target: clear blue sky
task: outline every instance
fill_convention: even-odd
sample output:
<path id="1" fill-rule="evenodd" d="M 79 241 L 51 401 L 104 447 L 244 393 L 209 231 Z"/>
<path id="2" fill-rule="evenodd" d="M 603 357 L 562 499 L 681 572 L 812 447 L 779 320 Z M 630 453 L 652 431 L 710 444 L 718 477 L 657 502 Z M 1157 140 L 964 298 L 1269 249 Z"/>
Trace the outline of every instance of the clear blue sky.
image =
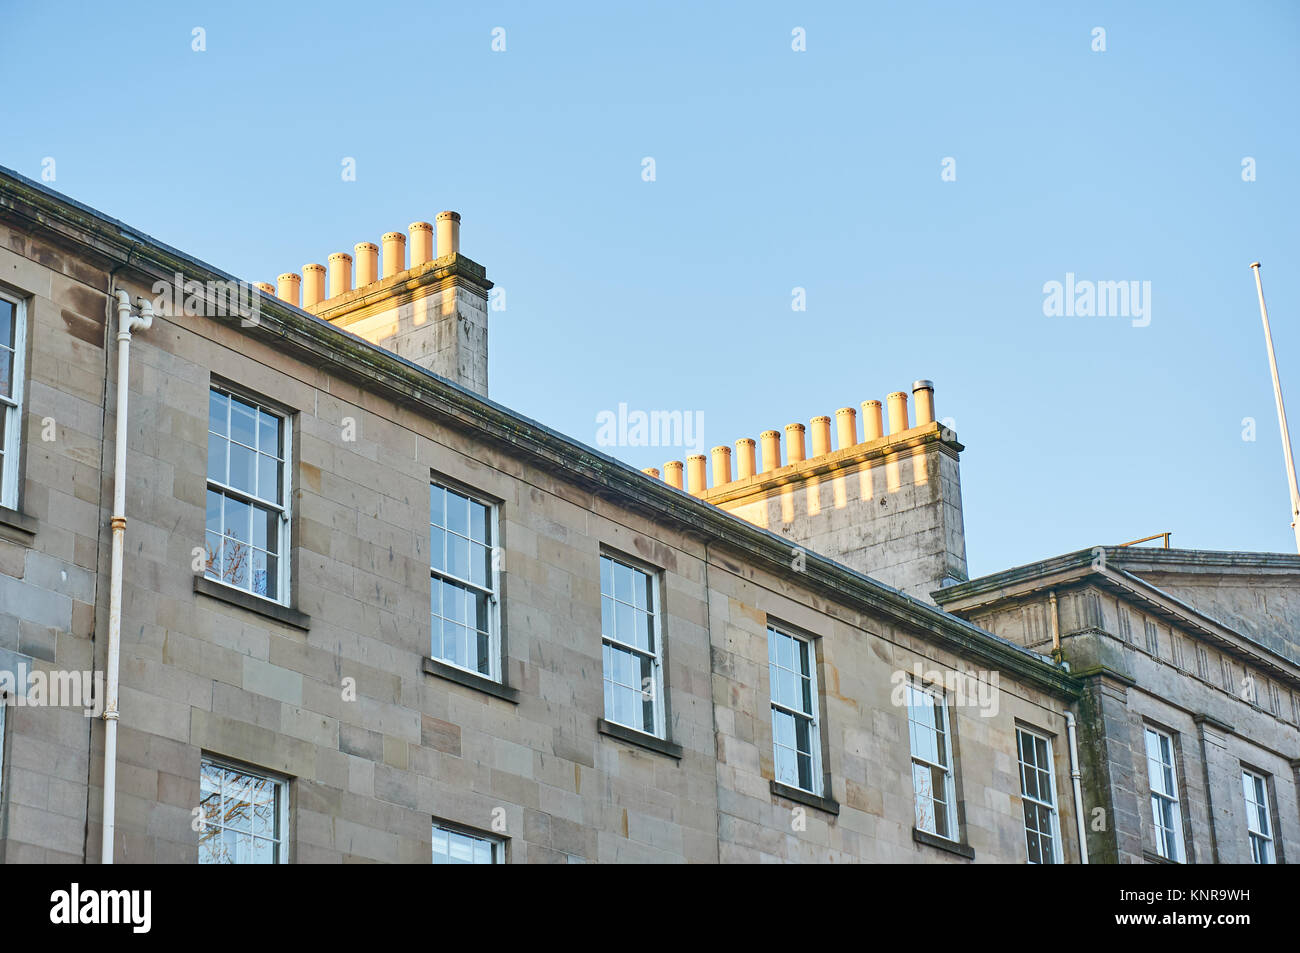
<path id="1" fill-rule="evenodd" d="M 1300 432 L 1300 6 L 1293 3 L 451 4 L 264 3 L 67 5 L 6 3 L 0 33 L 0 163 L 39 179 L 43 157 L 56 158 L 55 188 L 243 278 L 262 281 L 452 207 L 463 214 L 462 246 L 506 291 L 507 310 L 491 316 L 491 396 L 591 445 L 601 409 L 701 410 L 708 447 L 934 379 L 939 416 L 954 418 L 960 439 L 969 566 L 975 575 L 1077 549 L 1172 529 L 1177 547 L 1292 552 L 1281 447 L 1249 262 L 1261 258 L 1283 379 Z M 1070 272 L 1082 279 L 1150 281 L 1152 321 L 1043 316 L 1043 285 Z M 637 466 L 657 465 L 679 453 L 631 447 L 613 451 Z M 342 157 L 357 159 L 357 182 L 341 181 Z M 807 312 L 791 312 L 793 287 L 806 288 Z M 941 182 L 941 159 L 955 157 L 957 181 Z M 1257 181 L 1242 182 L 1242 157 L 1256 159 Z M 793 28 L 806 29 L 807 52 L 791 51 Z M 491 51 L 493 27 L 506 29 L 506 52 Z M 657 181 L 641 180 L 644 156 L 655 157 Z M 206 52 L 191 50 L 193 27 L 206 30 Z M 1243 417 L 1256 418 L 1257 440 L 1242 440 Z M 1106 29 L 1106 52 L 1091 50 L 1096 26 Z"/>

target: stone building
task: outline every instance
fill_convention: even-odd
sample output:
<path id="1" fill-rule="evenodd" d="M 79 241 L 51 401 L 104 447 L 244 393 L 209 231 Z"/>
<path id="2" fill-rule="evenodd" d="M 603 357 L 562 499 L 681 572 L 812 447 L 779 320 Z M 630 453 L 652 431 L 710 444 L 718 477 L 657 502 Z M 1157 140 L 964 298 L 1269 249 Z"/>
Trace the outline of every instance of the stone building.
<path id="1" fill-rule="evenodd" d="M 459 215 L 445 213 L 400 231 L 253 287 L 15 173 L 0 169 L 0 692 L 0 860 L 16 862 L 127 862 L 1069 862 L 1155 859 L 1169 798 L 1150 797 L 1144 726 L 1158 727 L 1175 781 L 1186 861 L 1297 857 L 1296 557 L 1103 550 L 997 576 L 967 581 L 956 436 L 935 420 L 933 385 L 898 392 L 835 416 L 812 419 L 810 453 L 800 424 L 736 444 L 714 449 L 712 486 L 702 455 L 643 473 L 489 400 L 487 271 L 460 252 Z M 118 481 L 119 354 L 129 337 L 123 479 Z M 1208 668 L 1255 685 L 1249 700 Z"/>
<path id="2" fill-rule="evenodd" d="M 1112 820 L 1104 828 L 1088 834 L 1090 857 L 1099 862 L 1284 862 L 1299 857 L 1297 785 L 1300 776 L 1300 557 L 1292 555 L 1098 547 L 970 581 L 935 593 L 941 606 L 1021 645 L 1067 658 L 1084 688 L 1078 704 L 1085 813 Z"/>

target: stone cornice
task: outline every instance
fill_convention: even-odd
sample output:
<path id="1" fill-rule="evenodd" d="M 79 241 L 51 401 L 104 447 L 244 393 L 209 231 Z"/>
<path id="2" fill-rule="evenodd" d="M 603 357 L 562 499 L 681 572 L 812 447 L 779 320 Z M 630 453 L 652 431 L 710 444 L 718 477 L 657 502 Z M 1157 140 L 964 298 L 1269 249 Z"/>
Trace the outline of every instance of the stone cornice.
<path id="1" fill-rule="evenodd" d="M 1173 622 L 1233 656 L 1257 666 L 1290 685 L 1300 685 L 1296 661 L 1273 650 L 1232 627 L 1199 610 L 1122 567 L 1131 564 L 1131 550 L 1124 547 L 1094 547 L 968 581 L 932 592 L 936 602 L 949 611 L 966 613 L 980 611 L 1003 602 L 1031 597 L 1047 590 L 1066 588 L 1090 583 L 1131 600 L 1148 611 Z M 1252 556 L 1258 563 L 1295 561 L 1300 566 L 1300 558 L 1279 554 L 1251 554 L 1207 553 L 1211 556 L 1247 556 L 1238 565 L 1248 565 Z M 1188 551 L 1155 550 L 1160 554 Z"/>
<path id="2" fill-rule="evenodd" d="M 778 491 L 784 486 L 801 484 L 811 479 L 835 475 L 840 471 L 855 472 L 916 448 L 931 446 L 956 459 L 964 447 L 937 422 L 927 424 L 806 460 L 788 464 L 772 471 L 709 488 L 699 497 L 710 503 L 720 504 Z"/>
<path id="3" fill-rule="evenodd" d="M 445 288 L 466 285 L 485 297 L 494 285 L 487 277 L 483 266 L 459 254 L 453 254 L 415 267 L 324 301 L 308 312 L 331 323 L 347 317 L 348 323 L 374 314 L 386 312 Z"/>

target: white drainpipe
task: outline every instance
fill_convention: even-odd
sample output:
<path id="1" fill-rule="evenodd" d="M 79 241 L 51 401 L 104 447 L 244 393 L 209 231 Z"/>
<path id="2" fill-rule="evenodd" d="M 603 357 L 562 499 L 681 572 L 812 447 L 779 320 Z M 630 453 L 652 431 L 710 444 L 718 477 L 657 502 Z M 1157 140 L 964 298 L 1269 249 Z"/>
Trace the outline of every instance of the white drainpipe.
<path id="1" fill-rule="evenodd" d="M 118 355 L 114 487 L 110 589 L 110 606 L 104 711 L 102 716 L 105 721 L 105 761 L 103 785 L 103 831 L 101 861 L 105 864 L 113 864 L 115 821 L 115 792 L 122 583 L 125 525 L 125 487 L 128 428 L 129 353 L 132 330 L 149 330 L 153 319 L 152 307 L 143 299 L 139 299 L 139 316 L 132 316 L 129 293 L 118 290 Z"/>
<path id="2" fill-rule="evenodd" d="M 1075 719 L 1073 713 L 1067 710 L 1063 713 L 1066 718 L 1074 806 L 1081 864 L 1089 864 L 1088 858 L 1079 765 Z"/>

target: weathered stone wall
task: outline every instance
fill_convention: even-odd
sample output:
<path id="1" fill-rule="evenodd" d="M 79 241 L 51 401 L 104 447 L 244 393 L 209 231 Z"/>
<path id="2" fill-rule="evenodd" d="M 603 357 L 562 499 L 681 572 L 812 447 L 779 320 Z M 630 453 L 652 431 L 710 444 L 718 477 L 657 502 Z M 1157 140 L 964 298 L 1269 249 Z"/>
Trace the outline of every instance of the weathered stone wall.
<path id="1" fill-rule="evenodd" d="M 1057 589 L 1063 653 L 1077 673 L 1105 669 L 1090 677 L 1080 716 L 1086 813 L 1099 806 L 1106 810 L 1107 830 L 1089 832 L 1089 849 L 1100 861 L 1139 862 L 1153 847 L 1144 736 L 1146 723 L 1164 730 L 1175 738 L 1189 858 L 1197 863 L 1250 861 L 1240 774 L 1243 765 L 1270 776 L 1274 786 L 1276 841 L 1285 857 L 1300 857 L 1300 828 L 1295 763 L 1300 756 L 1300 715 L 1294 683 L 1255 665 L 1095 585 Z M 971 614 L 974 621 L 998 635 L 1045 651 L 1039 619 L 1051 619 L 1046 592 Z"/>
<path id="2" fill-rule="evenodd" d="M 433 818 L 488 831 L 502 817 L 511 861 L 707 861 L 746 859 L 957 860 L 956 856 L 913 841 L 906 713 L 891 701 L 895 673 L 919 660 L 941 673 L 957 663 L 921 636 L 832 604 L 801 587 L 797 576 L 772 578 L 620 504 L 580 489 L 562 472 L 536 468 L 501 449 L 397 406 L 257 342 L 226 320 L 164 315 L 132 343 L 116 849 L 118 862 L 194 862 L 200 757 L 206 752 L 291 777 L 291 859 L 301 862 L 428 861 Z M 90 309 L 87 287 L 13 252 L 4 252 L 5 281 L 35 298 L 24 510 L 36 520 L 36 534 L 3 549 L 0 617 L 7 648 L 61 667 L 104 667 L 111 475 L 99 476 L 114 447 L 100 439 L 106 353 L 71 332 L 67 312 L 102 323 L 102 295 Z M 194 549 L 203 544 L 208 388 L 214 379 L 234 383 L 292 411 L 294 604 L 310 621 L 294 625 L 195 591 Z M 507 681 L 519 691 L 517 704 L 423 672 L 429 638 L 428 481 L 435 472 L 500 500 Z M 2 850 L 12 860 L 99 859 L 103 729 L 77 711 L 15 710 L 7 726 Z M 602 709 L 598 557 L 603 547 L 632 555 L 662 570 L 669 736 L 682 750 L 680 760 L 597 732 Z M 996 716 L 954 709 L 963 834 L 979 860 L 1023 860 L 1013 724 L 1016 717 L 1062 738 L 1061 703 L 1018 685 L 1004 673 Z M 791 829 L 791 804 L 773 794 L 765 622 L 770 613 L 818 638 L 825 764 L 839 815 L 808 809 L 807 830 Z M 1063 740 L 1055 746 L 1064 833 L 1071 836 Z M 38 422 L 48 414 L 59 421 L 59 439 L 43 444 Z M 345 697 L 345 679 L 355 679 L 356 699 Z"/>
<path id="3" fill-rule="evenodd" d="M 0 285 L 27 300 L 27 388 L 25 396 L 20 499 L 17 512 L 0 514 L 0 671 L 88 671 L 95 667 L 92 650 L 100 543 L 101 458 L 103 427 L 113 427 L 113 418 L 104 419 L 105 327 L 107 274 L 65 250 L 0 226 Z M 82 861 L 83 855 L 91 722 L 79 707 L 43 708 L 9 707 L 5 724 L 4 777 L 0 779 L 0 859 L 9 862 Z"/>

